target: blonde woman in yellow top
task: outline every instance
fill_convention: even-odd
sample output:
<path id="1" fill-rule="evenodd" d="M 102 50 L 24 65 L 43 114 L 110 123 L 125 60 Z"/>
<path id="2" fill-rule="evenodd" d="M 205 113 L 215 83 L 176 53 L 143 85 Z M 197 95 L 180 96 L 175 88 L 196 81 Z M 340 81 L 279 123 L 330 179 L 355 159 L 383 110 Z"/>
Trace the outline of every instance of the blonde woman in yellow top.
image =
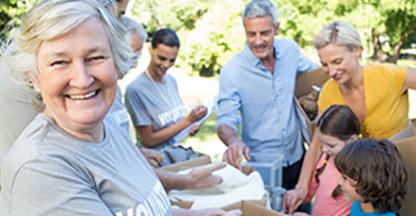
<path id="1" fill-rule="evenodd" d="M 340 21 L 336 21 L 327 25 L 319 32 L 314 41 L 314 45 L 318 52 L 323 69 L 328 73 L 331 78 L 324 86 L 320 95 L 318 103 L 320 112 L 335 104 L 344 104 L 350 107 L 360 119 L 362 136 L 380 139 L 397 139 L 415 135 L 414 129 L 408 118 L 408 111 L 409 107 L 407 89 L 416 89 L 416 68 L 404 67 L 394 65 L 376 64 L 361 65 L 360 60 L 363 48 L 359 34 L 350 24 Z M 315 135 L 306 154 L 298 184 L 295 189 L 287 192 L 285 201 L 290 212 L 296 209 L 303 201 L 306 195 L 310 178 L 317 161 L 321 153 L 321 146 Z"/>

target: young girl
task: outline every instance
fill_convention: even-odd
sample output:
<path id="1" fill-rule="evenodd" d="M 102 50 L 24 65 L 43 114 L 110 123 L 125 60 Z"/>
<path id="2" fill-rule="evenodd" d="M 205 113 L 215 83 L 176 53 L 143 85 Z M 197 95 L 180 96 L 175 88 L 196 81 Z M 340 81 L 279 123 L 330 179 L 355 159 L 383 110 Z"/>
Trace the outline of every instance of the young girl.
<path id="1" fill-rule="evenodd" d="M 317 131 L 319 142 L 322 148 L 322 154 L 308 189 L 308 195 L 305 202 L 309 202 L 315 196 L 315 203 L 314 203 L 311 215 L 327 216 L 347 216 L 351 207 L 351 201 L 349 201 L 340 196 L 340 189 L 337 185 L 337 182 L 341 175 L 336 169 L 334 165 L 334 156 L 343 149 L 347 143 L 357 139 L 360 129 L 360 122 L 356 116 L 349 107 L 342 105 L 333 105 L 326 110 L 321 116 L 317 123 Z M 298 194 L 297 188 L 287 192 L 285 205 L 286 209 L 290 214 L 296 209 L 289 209 L 291 200 L 289 200 Z"/>
<path id="2" fill-rule="evenodd" d="M 407 173 L 397 148 L 390 142 L 386 140 L 364 139 L 352 143 L 345 147 L 335 158 L 335 164 L 342 176 L 338 182 L 345 197 L 349 200 L 354 201 L 351 210 L 350 216 L 393 216 L 398 212 L 407 193 Z"/>

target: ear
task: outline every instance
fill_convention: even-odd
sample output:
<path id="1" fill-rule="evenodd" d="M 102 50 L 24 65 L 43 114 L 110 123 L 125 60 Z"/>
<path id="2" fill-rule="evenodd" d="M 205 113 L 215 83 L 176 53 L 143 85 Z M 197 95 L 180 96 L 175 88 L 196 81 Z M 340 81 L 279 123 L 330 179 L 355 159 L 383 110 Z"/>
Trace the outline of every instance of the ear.
<path id="1" fill-rule="evenodd" d="M 280 23 L 278 22 L 275 27 L 275 34 L 273 35 L 277 36 L 279 34 L 280 30 Z"/>
<path id="2" fill-rule="evenodd" d="M 360 48 L 355 48 L 354 52 L 356 57 L 359 59 L 361 59 L 362 55 L 362 49 L 363 51 L 362 47 L 358 47 Z"/>
<path id="3" fill-rule="evenodd" d="M 28 72 L 28 76 L 36 92 L 40 93 L 39 82 L 37 77 L 35 73 L 37 72 L 31 70 L 31 71 Z"/>

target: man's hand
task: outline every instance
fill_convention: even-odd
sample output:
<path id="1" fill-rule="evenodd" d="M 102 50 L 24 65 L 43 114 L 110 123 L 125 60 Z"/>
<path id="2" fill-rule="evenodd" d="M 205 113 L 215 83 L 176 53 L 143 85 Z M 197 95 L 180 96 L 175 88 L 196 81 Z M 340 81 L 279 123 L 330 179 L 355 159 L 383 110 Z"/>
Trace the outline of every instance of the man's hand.
<path id="1" fill-rule="evenodd" d="M 246 160 L 250 160 L 250 158 L 249 154 L 250 150 L 248 146 L 245 145 L 242 141 L 237 138 L 235 138 L 231 143 L 230 141 L 228 148 L 225 152 L 222 159 L 238 169 L 241 170 L 241 162 L 243 155 Z"/>
<path id="2" fill-rule="evenodd" d="M 287 191 L 284 196 L 284 207 L 285 211 L 291 214 L 302 204 L 306 197 L 307 193 L 306 189 L 305 189 L 298 187 L 297 188 Z"/>
<path id="3" fill-rule="evenodd" d="M 160 166 L 164 159 L 163 158 L 163 154 L 155 150 L 150 149 L 142 147 L 140 149 L 142 153 L 149 163 L 152 166 L 156 168 Z"/>
<path id="4" fill-rule="evenodd" d="M 184 189 L 195 189 L 210 188 L 218 184 L 222 183 L 222 178 L 218 176 L 212 175 L 213 172 L 220 169 L 224 168 L 226 165 L 226 163 L 222 162 L 221 163 L 211 164 L 206 165 L 194 168 L 193 168 L 191 172 L 186 175 L 187 183 Z"/>
<path id="5" fill-rule="evenodd" d="M 186 118 L 192 123 L 200 119 L 206 115 L 207 113 L 207 109 L 206 107 L 202 105 L 199 105 L 194 108 L 193 108 L 189 114 Z"/>

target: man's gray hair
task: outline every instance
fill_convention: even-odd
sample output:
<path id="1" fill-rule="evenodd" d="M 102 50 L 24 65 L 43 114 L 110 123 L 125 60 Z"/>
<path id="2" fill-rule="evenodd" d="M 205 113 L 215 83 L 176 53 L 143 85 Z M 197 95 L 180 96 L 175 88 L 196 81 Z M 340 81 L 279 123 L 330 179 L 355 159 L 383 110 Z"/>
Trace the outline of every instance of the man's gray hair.
<path id="1" fill-rule="evenodd" d="M 273 3 L 269 0 L 251 0 L 246 6 L 242 14 L 243 19 L 247 18 L 251 18 L 262 17 L 270 16 L 273 18 L 273 22 L 274 26 L 278 26 L 277 10 Z"/>
<path id="2" fill-rule="evenodd" d="M 141 24 L 133 19 L 125 16 L 120 17 L 120 21 L 125 29 L 129 32 L 134 32 L 138 34 L 138 35 L 142 40 L 144 42 L 146 41 L 148 36 L 147 33 L 142 25 L 143 24 Z"/>

